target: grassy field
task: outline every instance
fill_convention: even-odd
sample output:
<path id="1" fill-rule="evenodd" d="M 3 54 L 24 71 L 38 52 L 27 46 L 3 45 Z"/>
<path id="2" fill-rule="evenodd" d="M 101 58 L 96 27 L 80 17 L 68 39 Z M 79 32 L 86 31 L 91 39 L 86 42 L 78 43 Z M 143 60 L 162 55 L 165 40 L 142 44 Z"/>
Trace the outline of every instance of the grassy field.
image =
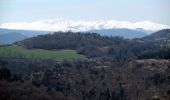
<path id="1" fill-rule="evenodd" d="M 75 50 L 65 50 L 53 51 L 38 49 L 27 49 L 20 46 L 14 45 L 10 46 L 1 46 L 0 49 L 0 57 L 13 58 L 26 58 L 31 59 L 35 58 L 44 59 L 53 59 L 59 61 L 61 61 L 65 59 L 66 60 L 75 60 L 80 59 L 78 60 L 83 60 L 88 59 L 85 56 L 78 54 L 77 53 Z"/>

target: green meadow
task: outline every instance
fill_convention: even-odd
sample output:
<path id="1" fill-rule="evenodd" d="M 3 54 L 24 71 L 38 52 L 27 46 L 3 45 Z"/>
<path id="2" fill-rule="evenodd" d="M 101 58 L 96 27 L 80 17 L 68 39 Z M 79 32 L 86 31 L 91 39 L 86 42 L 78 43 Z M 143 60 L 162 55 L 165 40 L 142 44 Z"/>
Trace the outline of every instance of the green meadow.
<path id="1" fill-rule="evenodd" d="M 66 60 L 83 60 L 88 59 L 83 55 L 79 54 L 74 50 L 63 50 L 53 51 L 49 50 L 37 49 L 27 49 L 23 47 L 15 45 L 10 45 L 12 46 L 0 46 L 0 57 L 9 58 L 19 58 L 34 59 L 34 58 L 37 59 L 37 58 L 40 59 L 51 59 L 59 61 Z"/>

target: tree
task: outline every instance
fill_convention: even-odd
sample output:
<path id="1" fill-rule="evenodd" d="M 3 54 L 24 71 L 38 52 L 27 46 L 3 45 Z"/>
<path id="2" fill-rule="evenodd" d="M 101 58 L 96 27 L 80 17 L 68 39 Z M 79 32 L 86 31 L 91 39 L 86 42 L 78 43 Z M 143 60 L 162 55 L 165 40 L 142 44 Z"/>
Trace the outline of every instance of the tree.
<path id="1" fill-rule="evenodd" d="M 10 70 L 6 68 L 0 68 L 0 80 L 5 79 L 5 80 L 9 80 L 11 75 Z"/>

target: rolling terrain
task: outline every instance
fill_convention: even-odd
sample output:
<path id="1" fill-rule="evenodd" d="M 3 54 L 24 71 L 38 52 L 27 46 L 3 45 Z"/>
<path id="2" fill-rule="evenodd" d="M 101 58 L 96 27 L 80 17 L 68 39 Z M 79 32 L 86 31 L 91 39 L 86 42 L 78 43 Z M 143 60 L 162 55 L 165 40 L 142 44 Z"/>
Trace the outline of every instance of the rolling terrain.
<path id="1" fill-rule="evenodd" d="M 10 46 L 0 46 L 0 98 L 3 99 L 30 100 L 34 97 L 35 100 L 43 100 L 41 99 L 50 100 L 170 100 L 170 50 L 168 34 L 169 34 L 168 28 L 154 33 L 153 34 L 139 39 L 125 39 L 121 37 L 114 37 L 104 36 L 95 33 L 67 32 L 56 32 L 53 34 L 40 35 L 35 37 L 28 38 L 14 43 Z M 75 60 L 69 60 L 71 59 L 77 59 Z"/>
<path id="2" fill-rule="evenodd" d="M 7 44 L 12 44 L 12 43 L 26 39 L 26 38 L 35 37 L 39 35 L 44 35 L 49 33 L 53 33 L 53 31 L 46 31 L 30 30 L 8 29 L 0 28 L 0 45 Z M 140 29 L 133 30 L 131 29 L 121 28 L 117 29 L 113 28 L 114 29 L 110 29 L 96 30 L 91 30 L 84 32 L 87 33 L 85 32 L 97 33 L 103 36 L 118 36 L 129 39 L 138 38 L 140 38 L 152 33 L 152 31 L 148 31 L 143 29 L 138 30 Z"/>

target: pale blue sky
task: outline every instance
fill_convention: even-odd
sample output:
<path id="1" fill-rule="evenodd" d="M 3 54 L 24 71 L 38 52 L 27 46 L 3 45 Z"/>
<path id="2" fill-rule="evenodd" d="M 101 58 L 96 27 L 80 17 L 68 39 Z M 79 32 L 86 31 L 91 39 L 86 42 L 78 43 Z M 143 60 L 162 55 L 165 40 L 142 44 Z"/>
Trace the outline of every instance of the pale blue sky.
<path id="1" fill-rule="evenodd" d="M 75 19 L 82 20 L 89 20 L 102 19 L 106 20 L 110 19 L 122 21 L 131 21 L 131 22 L 148 20 L 151 21 L 156 22 L 161 24 L 170 25 L 170 0 L 0 0 L 0 23 L 11 22 L 21 22 L 25 21 L 27 22 L 40 20 L 47 19 L 61 18 L 66 19 L 77 20 Z"/>

